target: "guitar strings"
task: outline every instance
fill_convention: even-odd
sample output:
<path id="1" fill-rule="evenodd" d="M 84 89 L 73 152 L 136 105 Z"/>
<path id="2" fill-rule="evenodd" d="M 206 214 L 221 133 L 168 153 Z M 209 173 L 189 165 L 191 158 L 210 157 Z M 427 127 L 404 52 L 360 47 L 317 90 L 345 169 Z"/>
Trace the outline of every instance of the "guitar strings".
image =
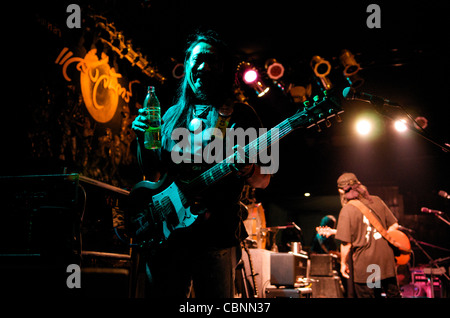
<path id="1" fill-rule="evenodd" d="M 235 154 L 233 154 L 192 180 L 188 186 L 191 190 L 198 186 L 204 184 L 208 184 L 212 183 L 225 176 L 232 172 L 231 164 L 230 166 L 229 162 L 234 158 Z M 244 153 L 246 154 L 250 153 L 251 150 L 258 151 L 258 149 L 261 144 L 268 145 L 268 141 L 270 138 L 270 144 L 277 142 L 292 130 L 289 120 L 290 119 L 286 119 L 278 125 L 268 131 L 264 134 L 258 138 L 254 140 L 244 147 Z M 274 134 L 275 136 L 275 140 L 272 139 Z M 278 130 L 277 134 L 274 132 Z M 268 146 L 264 149 L 266 149 L 270 146 Z M 260 152 L 262 151 L 260 148 Z"/>

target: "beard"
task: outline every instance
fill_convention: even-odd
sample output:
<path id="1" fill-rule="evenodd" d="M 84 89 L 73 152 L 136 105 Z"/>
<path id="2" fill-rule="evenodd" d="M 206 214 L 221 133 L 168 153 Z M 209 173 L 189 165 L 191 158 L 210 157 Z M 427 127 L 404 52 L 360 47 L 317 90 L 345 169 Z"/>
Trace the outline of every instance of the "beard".
<path id="1" fill-rule="evenodd" d="M 197 102 L 205 104 L 215 104 L 220 103 L 227 92 L 226 88 L 220 75 L 206 74 L 200 76 L 196 78 L 193 86 L 190 87 L 193 89 L 194 96 Z"/>

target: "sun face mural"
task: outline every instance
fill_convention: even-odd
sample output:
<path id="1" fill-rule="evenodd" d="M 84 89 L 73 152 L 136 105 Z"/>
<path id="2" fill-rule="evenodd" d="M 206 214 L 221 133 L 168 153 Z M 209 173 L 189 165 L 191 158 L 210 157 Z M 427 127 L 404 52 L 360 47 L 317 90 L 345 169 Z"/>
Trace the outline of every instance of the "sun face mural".
<path id="1" fill-rule="evenodd" d="M 130 80 L 118 72 L 115 63 L 111 63 L 109 56 L 103 52 L 99 53 L 96 48 L 83 53 L 73 53 L 83 51 L 76 47 L 72 50 L 64 46 L 49 62 L 56 66 L 55 71 L 61 72 L 59 76 L 60 80 L 54 83 L 44 77 L 44 88 L 41 93 L 45 105 L 30 105 L 33 115 L 31 120 L 35 123 L 31 127 L 28 136 L 31 144 L 32 158 L 42 161 L 57 162 L 49 169 L 55 169 L 59 165 L 67 167 L 69 172 L 78 172 L 89 177 L 116 185 L 128 185 L 128 180 L 135 158 L 131 146 L 135 136 L 131 128 L 131 124 L 140 105 L 137 98 L 133 94 L 133 87 L 138 93 L 141 85 L 139 80 L 135 79 Z M 49 70 L 49 66 L 42 64 L 42 69 Z M 52 72 L 46 72 L 49 77 Z"/>
<path id="2" fill-rule="evenodd" d="M 69 65 L 76 62 L 76 68 L 80 73 L 80 83 L 83 100 L 87 109 L 94 120 L 100 123 L 107 123 L 113 118 L 118 108 L 119 102 L 119 96 L 123 99 L 125 103 L 129 103 L 132 92 L 131 87 L 133 83 L 140 83 L 132 80 L 129 84 L 129 89 L 124 88 L 117 80 L 123 76 L 116 72 L 114 68 L 109 65 L 109 57 L 102 51 L 100 60 L 96 49 L 92 49 L 86 54 L 84 58 L 76 57 L 72 57 L 73 53 L 65 47 L 58 56 L 55 62 L 61 65 L 64 78 L 68 81 L 72 81 L 67 72 Z"/>
<path id="3" fill-rule="evenodd" d="M 95 48 L 87 53 L 83 61 L 82 71 L 80 73 L 80 82 L 82 95 L 87 109 L 91 115 L 97 122 L 106 123 L 112 119 L 117 109 L 119 96 L 118 91 L 121 87 L 117 79 L 123 75 L 116 73 L 114 68 L 111 68 L 108 64 L 109 57 L 102 52 L 101 60 L 98 60 Z"/>

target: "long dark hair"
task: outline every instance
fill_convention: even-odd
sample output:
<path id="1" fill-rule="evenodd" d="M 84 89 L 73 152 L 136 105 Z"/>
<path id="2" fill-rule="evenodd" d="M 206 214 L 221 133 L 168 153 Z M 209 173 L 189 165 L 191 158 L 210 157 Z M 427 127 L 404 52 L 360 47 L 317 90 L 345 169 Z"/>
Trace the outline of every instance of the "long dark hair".
<path id="1" fill-rule="evenodd" d="M 166 113 L 164 117 L 164 124 L 162 127 L 162 137 L 163 147 L 170 151 L 174 145 L 174 141 L 170 138 L 174 129 L 181 127 L 187 127 L 188 123 L 193 119 L 193 109 L 192 100 L 194 96 L 189 84 L 189 80 L 190 74 L 187 70 L 187 65 L 193 49 L 196 45 L 202 42 L 207 43 L 214 46 L 224 64 L 223 68 L 224 70 L 223 86 L 224 98 L 231 93 L 234 79 L 234 72 L 232 56 L 227 46 L 215 31 L 209 30 L 197 30 L 188 37 L 187 46 L 185 52 L 185 74 L 179 85 L 177 93 L 177 99 L 175 103 Z M 211 127 L 215 124 L 218 118 L 218 112 L 216 108 L 212 106 L 212 111 L 210 111 L 206 120 L 206 128 Z"/>

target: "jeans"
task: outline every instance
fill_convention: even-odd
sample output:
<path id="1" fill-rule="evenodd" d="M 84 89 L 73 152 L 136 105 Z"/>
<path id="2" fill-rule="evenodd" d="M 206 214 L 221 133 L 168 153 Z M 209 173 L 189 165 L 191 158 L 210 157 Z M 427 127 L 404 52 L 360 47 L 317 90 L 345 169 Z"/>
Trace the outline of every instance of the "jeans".
<path id="1" fill-rule="evenodd" d="M 181 299 L 194 296 L 197 298 L 234 298 L 234 289 L 235 269 L 239 256 L 237 253 L 241 251 L 237 247 L 225 248 L 216 248 L 206 247 L 202 248 L 192 247 L 190 248 L 172 248 L 160 251 L 148 259 L 146 268 L 147 276 L 149 280 L 148 289 L 145 295 L 152 298 L 162 298 Z"/>
<path id="2" fill-rule="evenodd" d="M 401 293 L 397 281 L 396 277 L 390 277 L 380 281 L 381 288 L 371 288 L 365 283 L 355 283 L 354 290 L 355 288 L 355 293 L 357 298 L 381 298 L 381 293 L 384 291 L 386 298 L 401 298 Z"/>

